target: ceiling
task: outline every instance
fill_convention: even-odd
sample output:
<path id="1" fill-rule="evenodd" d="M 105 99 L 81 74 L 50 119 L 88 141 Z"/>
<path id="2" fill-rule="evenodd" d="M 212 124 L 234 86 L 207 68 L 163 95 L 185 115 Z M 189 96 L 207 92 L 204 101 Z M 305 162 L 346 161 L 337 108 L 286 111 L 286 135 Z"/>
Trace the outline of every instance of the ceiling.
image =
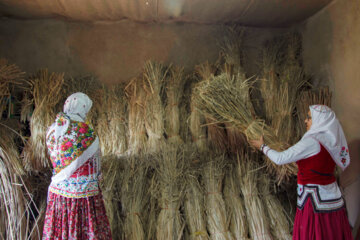
<path id="1" fill-rule="evenodd" d="M 73 21 L 119 21 L 127 19 L 142 22 L 181 22 L 211 24 L 235 22 L 248 26 L 269 27 L 274 27 L 289 26 L 295 23 L 301 22 L 321 9 L 333 0 L 0 0 L 0 16 L 5 17 L 26 19 L 49 18 L 58 18 Z"/>

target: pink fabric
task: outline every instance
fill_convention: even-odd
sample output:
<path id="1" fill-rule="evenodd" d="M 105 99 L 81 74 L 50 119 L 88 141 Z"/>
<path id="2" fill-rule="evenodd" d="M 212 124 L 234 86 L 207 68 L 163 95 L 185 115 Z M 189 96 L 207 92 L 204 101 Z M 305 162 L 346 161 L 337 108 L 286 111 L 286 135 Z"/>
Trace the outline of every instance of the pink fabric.
<path id="1" fill-rule="evenodd" d="M 72 239 L 101 240 L 112 240 L 109 222 L 106 214 L 104 205 L 101 194 L 92 197 L 84 198 L 69 198 L 49 192 L 48 201 L 44 225 L 43 240 L 68 240 Z"/>
<path id="2" fill-rule="evenodd" d="M 345 208 L 335 211 L 327 213 L 318 213 L 314 212 L 311 200 L 309 198 L 304 206 L 303 210 L 297 209 L 294 225 L 293 234 L 293 240 L 353 240 L 351 229 L 347 217 Z"/>

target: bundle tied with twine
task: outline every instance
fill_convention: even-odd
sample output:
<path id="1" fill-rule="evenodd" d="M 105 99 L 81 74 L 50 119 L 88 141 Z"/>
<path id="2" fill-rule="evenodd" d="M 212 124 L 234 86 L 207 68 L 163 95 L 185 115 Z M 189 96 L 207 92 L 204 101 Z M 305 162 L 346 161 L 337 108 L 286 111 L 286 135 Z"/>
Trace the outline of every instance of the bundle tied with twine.
<path id="1" fill-rule="evenodd" d="M 259 157 L 255 154 L 251 154 L 250 150 L 241 152 L 238 156 L 237 172 L 240 177 L 240 183 L 242 194 L 244 198 L 244 205 L 246 210 L 247 218 L 251 239 L 258 240 L 271 240 L 272 236 L 270 230 L 269 220 L 266 213 L 265 209 L 264 204 L 260 197 L 257 175 L 258 169 L 256 169 L 257 166 L 254 160 Z"/>
<path id="2" fill-rule="evenodd" d="M 7 107 L 7 102 L 10 97 L 11 97 L 13 90 L 14 85 L 20 86 L 24 80 L 23 78 L 25 73 L 21 71 L 21 70 L 17 65 L 13 64 L 9 64 L 7 60 L 5 59 L 0 59 L 0 120 L 2 119 L 3 113 Z"/>
<path id="3" fill-rule="evenodd" d="M 249 232 L 247 219 L 246 215 L 246 211 L 244 205 L 244 201 L 241 192 L 241 186 L 239 180 L 237 180 L 241 177 L 237 175 L 238 173 L 235 166 L 230 165 L 227 171 L 224 184 L 224 196 L 227 208 L 229 213 L 230 219 L 230 229 L 235 239 L 239 239 L 244 240 L 249 239 L 248 236 Z"/>
<path id="4" fill-rule="evenodd" d="M 38 171 L 51 165 L 47 157 L 46 136 L 47 128 L 53 123 L 56 114 L 60 109 L 60 103 L 64 95 L 63 83 L 64 85 L 64 73 L 49 73 L 47 69 L 43 69 L 38 71 L 39 72 L 29 79 L 31 86 L 31 91 L 35 108 L 31 118 L 30 125 L 31 134 L 30 139 L 23 152 L 24 156 L 25 168 L 28 170 Z"/>
<path id="5" fill-rule="evenodd" d="M 149 167 L 148 160 L 145 156 L 137 157 L 132 156 L 124 160 L 125 164 L 123 175 L 121 191 L 121 201 L 124 211 L 125 218 L 124 223 L 124 231 L 125 239 L 134 240 L 144 240 L 146 236 L 146 231 L 147 206 L 149 203 L 150 196 L 147 176 Z"/>
<path id="6" fill-rule="evenodd" d="M 203 189 L 200 184 L 199 179 L 201 172 L 201 164 L 205 159 L 206 155 L 201 155 L 196 151 L 190 151 L 193 153 L 187 155 L 187 161 L 190 161 L 190 169 L 186 175 L 186 184 L 184 204 L 185 217 L 187 226 L 190 234 L 189 239 L 194 240 L 209 240 L 210 238 L 206 228 L 204 198 L 204 193 Z"/>
<path id="7" fill-rule="evenodd" d="M 249 96 L 249 92 L 251 85 L 250 80 L 238 79 L 244 77 L 239 74 L 235 76 L 232 76 L 226 73 L 223 73 L 208 80 L 198 83 L 195 89 L 195 93 L 196 107 L 205 115 L 209 115 L 220 123 L 230 124 L 244 134 L 248 140 L 259 139 L 263 134 L 265 142 L 273 149 L 278 150 L 285 150 L 288 144 L 280 141 L 274 133 L 272 128 L 265 124 L 264 120 L 255 117 Z M 269 163 L 273 171 L 277 173 L 278 183 L 296 173 L 296 167 L 295 169 L 290 165 L 277 166 L 273 163 Z M 267 161 L 271 162 L 268 158 Z"/>
<path id="8" fill-rule="evenodd" d="M 169 68 L 167 68 L 160 63 L 149 61 L 145 63 L 143 79 L 144 87 L 146 93 L 144 106 L 145 110 L 145 124 L 146 132 L 148 136 L 147 149 L 148 152 L 157 152 L 164 143 L 164 133 L 165 129 L 164 122 L 164 105 L 161 98 L 165 81 Z"/>
<path id="9" fill-rule="evenodd" d="M 156 179 L 158 188 L 152 193 L 156 195 L 161 209 L 157 219 L 156 239 L 161 240 L 167 240 L 171 239 L 176 240 L 183 238 L 185 223 L 180 212 L 180 206 L 183 200 L 184 194 L 184 180 L 187 169 L 187 165 L 185 159 L 185 153 L 181 146 L 167 145 L 167 147 L 162 148 L 160 152 L 156 153 L 155 157 L 156 165 L 155 169 L 156 173 Z"/>
<path id="10" fill-rule="evenodd" d="M 25 239 L 29 231 L 29 222 L 31 218 L 35 216 L 35 214 L 31 212 L 29 205 L 29 199 L 30 195 L 26 188 L 23 179 L 25 172 L 20 160 L 18 150 L 14 141 L 15 137 L 14 132 L 4 125 L 0 125 L 0 194 L 0 239 Z"/>
<path id="11" fill-rule="evenodd" d="M 125 163 L 126 159 L 118 158 L 112 155 L 108 155 L 102 159 L 102 170 L 103 180 L 100 182 L 106 211 L 109 221 L 111 229 L 112 237 L 115 239 L 124 239 L 124 225 L 123 221 L 124 215 L 122 212 L 122 206 L 121 202 L 122 192 L 122 188 L 124 176 L 123 175 L 125 167 Z"/>
<path id="12" fill-rule="evenodd" d="M 270 177 L 266 174 L 261 176 L 259 183 L 260 189 L 262 195 L 262 199 L 268 216 L 271 232 L 275 239 L 282 240 L 291 240 L 292 238 L 289 218 L 286 214 L 286 212 L 279 199 L 274 196 L 270 191 Z"/>
<path id="13" fill-rule="evenodd" d="M 145 151 L 147 139 L 145 127 L 145 92 L 143 86 L 142 79 L 138 78 L 134 78 L 125 88 L 125 92 L 128 100 L 128 127 L 129 135 L 128 133 L 129 138 L 128 143 L 128 154 L 138 154 Z"/>
<path id="14" fill-rule="evenodd" d="M 95 106 L 98 117 L 97 121 L 96 132 L 98 133 L 100 140 L 100 145 L 103 156 L 110 155 L 114 155 L 119 156 L 124 153 L 127 149 L 127 127 L 126 123 L 127 113 L 126 109 L 127 103 L 125 99 L 124 89 L 122 85 L 109 86 L 111 87 L 103 86 L 102 88 L 98 93 L 97 99 L 101 99 L 95 102 Z"/>
<path id="15" fill-rule="evenodd" d="M 179 144 L 184 143 L 180 136 L 180 111 L 179 107 L 184 91 L 184 86 L 186 81 L 184 74 L 184 69 L 179 67 L 170 67 L 170 76 L 166 80 L 166 93 L 167 99 L 166 97 L 165 116 L 165 131 L 167 136 L 168 142 L 175 144 Z"/>
<path id="16" fill-rule="evenodd" d="M 207 162 L 203 169 L 203 182 L 206 193 L 205 199 L 205 203 L 207 222 L 207 227 L 210 234 L 210 238 L 213 240 L 230 240 L 234 238 L 229 228 L 230 219 L 226 210 L 225 202 L 223 198 L 222 191 L 223 180 L 224 176 L 225 160 L 223 154 L 218 156 L 212 157 L 212 159 Z"/>

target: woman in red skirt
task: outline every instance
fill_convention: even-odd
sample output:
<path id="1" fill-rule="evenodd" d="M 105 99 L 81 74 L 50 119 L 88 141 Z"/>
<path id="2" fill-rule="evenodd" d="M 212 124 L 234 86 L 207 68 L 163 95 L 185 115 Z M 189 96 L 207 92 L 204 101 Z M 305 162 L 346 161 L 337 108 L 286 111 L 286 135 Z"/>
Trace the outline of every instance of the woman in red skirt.
<path id="1" fill-rule="evenodd" d="M 293 231 L 293 240 L 310 240 L 314 239 L 321 240 L 353 240 L 351 229 L 348 220 L 344 200 L 338 186 L 334 175 L 335 165 L 338 165 L 341 169 L 345 169 L 349 165 L 350 160 L 347 143 L 341 126 L 334 113 L 329 107 L 322 105 L 312 105 L 308 114 L 306 121 L 307 131 L 299 142 L 283 152 L 278 152 L 269 148 L 264 142 L 262 137 L 260 140 L 251 141 L 251 144 L 261 150 L 270 160 L 279 165 L 296 162 L 298 166 L 298 189 L 297 208 Z"/>
<path id="2" fill-rule="evenodd" d="M 95 135 L 93 130 L 85 121 L 86 116 L 92 106 L 92 102 L 87 95 L 80 93 L 73 93 L 66 101 L 64 107 L 64 112 L 59 113 L 56 117 L 56 119 L 47 132 L 46 141 L 51 161 L 53 165 L 53 177 L 48 192 L 48 200 L 43 232 L 43 239 L 102 239 L 106 240 L 111 239 L 111 235 L 109 223 L 106 214 L 103 199 L 99 188 L 98 177 L 100 172 L 99 141 Z"/>

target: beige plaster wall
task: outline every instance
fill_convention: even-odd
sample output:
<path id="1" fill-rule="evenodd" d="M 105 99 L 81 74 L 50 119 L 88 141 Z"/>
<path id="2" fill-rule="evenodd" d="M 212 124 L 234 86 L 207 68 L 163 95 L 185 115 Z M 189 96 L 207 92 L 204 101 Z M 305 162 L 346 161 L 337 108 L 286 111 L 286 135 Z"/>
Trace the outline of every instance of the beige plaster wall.
<path id="1" fill-rule="evenodd" d="M 360 0 L 337 0 L 315 15 L 306 21 L 302 28 L 303 36 L 304 58 L 305 69 L 321 82 L 328 82 L 333 92 L 333 98 L 332 105 L 342 125 L 348 141 L 351 159 L 351 165 L 341 174 L 341 185 L 345 188 L 349 187 L 353 184 L 359 184 L 360 178 Z M 354 221 L 356 215 L 358 214 L 360 206 L 360 188 L 348 194 L 347 198 L 353 210 L 349 211 L 351 221 Z"/>
<path id="2" fill-rule="evenodd" d="M 47 67 L 51 71 L 64 72 L 68 75 L 74 76 L 90 74 L 94 75 L 105 83 L 124 82 L 128 81 L 139 73 L 145 61 L 151 59 L 164 62 L 184 66 L 187 71 L 193 70 L 194 66 L 205 61 L 215 62 L 219 55 L 219 42 L 223 37 L 227 28 L 223 25 L 175 24 L 159 24 L 153 23 L 143 24 L 130 21 L 89 23 L 69 22 L 54 20 L 16 20 L 2 19 L 0 23 L 0 57 L 6 57 L 28 72 L 35 72 L 38 68 Z M 284 31 L 284 29 L 270 29 L 250 28 L 246 37 L 247 63 L 249 74 L 253 74 L 256 70 L 254 67 L 263 41 L 273 36 Z"/>

